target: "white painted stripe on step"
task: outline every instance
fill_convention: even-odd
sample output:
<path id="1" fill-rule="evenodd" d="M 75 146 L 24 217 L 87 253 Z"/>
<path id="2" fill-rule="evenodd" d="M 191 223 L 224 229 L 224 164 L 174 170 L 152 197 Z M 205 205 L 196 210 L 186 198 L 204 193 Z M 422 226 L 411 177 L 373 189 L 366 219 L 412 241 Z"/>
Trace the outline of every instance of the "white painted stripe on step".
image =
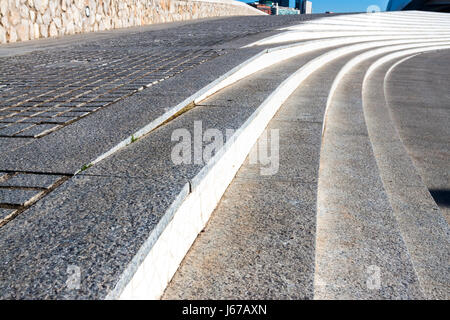
<path id="1" fill-rule="evenodd" d="M 439 23 L 448 23 L 448 13 L 442 17 L 437 17 L 433 18 L 425 16 L 421 16 L 418 20 L 417 16 L 406 15 L 403 13 L 400 15 L 395 16 L 382 13 L 383 14 L 374 14 L 370 13 L 368 14 L 346 15 L 337 16 L 333 16 L 312 20 L 303 22 L 306 23 L 317 23 L 326 22 L 333 21 L 331 22 L 350 23 L 369 23 L 374 20 L 378 21 L 382 21 L 386 23 L 390 23 L 395 22 L 409 24 L 419 24 L 423 25 Z"/>
<path id="2" fill-rule="evenodd" d="M 305 22 L 301 25 L 307 25 L 311 26 L 318 25 L 341 26 L 343 25 L 348 26 L 369 26 L 378 25 L 389 28 L 401 26 L 403 27 L 408 26 L 416 26 L 429 27 L 434 28 L 444 26 L 448 27 L 450 24 L 449 20 L 436 23 L 438 22 L 427 22 L 422 20 L 412 19 L 407 20 L 403 21 L 397 18 L 393 19 L 384 19 L 378 16 L 372 19 L 351 20 L 345 21 L 340 21 L 329 19 L 324 20 L 320 19 L 308 21 Z"/>
<path id="3" fill-rule="evenodd" d="M 433 47 L 426 48 L 412 49 L 394 53 L 391 54 L 383 57 L 378 60 L 373 64 L 371 66 L 368 70 L 366 76 L 367 77 L 378 68 L 382 65 L 388 62 L 404 56 L 407 55 L 412 55 L 418 53 L 423 53 L 429 51 L 448 49 L 450 47 L 448 46 L 431 46 Z"/>
<path id="4" fill-rule="evenodd" d="M 290 31 L 263 39 L 242 47 L 242 48 L 283 43 L 285 42 L 302 41 L 314 39 L 321 39 L 342 37 L 363 36 L 395 36 L 402 37 L 409 36 L 414 37 L 445 36 L 450 35 L 450 29 L 437 32 L 419 31 L 415 30 L 411 31 L 376 31 L 372 32 L 362 31 L 331 31 L 325 32 L 319 31 L 315 32 L 305 31 Z"/>
<path id="5" fill-rule="evenodd" d="M 325 134 L 327 121 L 327 117 L 328 113 L 335 91 L 338 86 L 340 82 L 349 71 L 357 65 L 362 62 L 366 60 L 382 54 L 387 53 L 394 51 L 408 49 L 413 47 L 417 49 L 410 49 L 409 52 L 421 52 L 421 50 L 427 51 L 422 47 L 430 47 L 434 50 L 433 48 L 449 45 L 450 41 L 441 41 L 437 42 L 433 39 L 420 39 L 417 41 L 422 43 L 415 43 L 382 48 L 369 51 L 362 54 L 354 58 L 347 63 L 341 70 L 336 77 L 334 81 L 330 90 L 324 115 L 322 130 L 322 136 Z M 395 58 L 398 54 L 400 56 L 403 51 L 399 51 L 401 52 L 391 54 L 387 58 L 391 56 Z M 437 44 L 442 43 L 438 46 L 433 46 L 433 44 Z"/>
<path id="6" fill-rule="evenodd" d="M 195 98 L 193 102 L 197 103 L 205 99 L 212 94 L 225 87 L 256 72 L 275 64 L 286 60 L 295 56 L 330 47 L 361 42 L 378 41 L 396 39 L 401 38 L 401 35 L 368 35 L 370 36 L 352 37 L 344 37 L 336 39 L 326 39 L 311 41 L 283 46 L 275 48 L 267 49 L 267 54 L 261 54 L 251 61 L 235 71 L 231 72 L 229 76 L 218 82 L 208 90 L 206 90 L 200 95 Z M 435 35 L 439 37 L 442 35 Z"/>
<path id="7" fill-rule="evenodd" d="M 312 25 L 302 25 L 298 27 L 293 27 L 286 30 L 301 31 L 354 31 L 358 30 L 371 31 L 382 31 L 380 30 L 389 31 L 411 31 L 412 26 L 405 26 L 399 23 L 397 27 L 382 26 L 382 24 L 374 22 L 372 25 L 368 24 L 364 26 L 339 25 L 328 25 L 324 24 Z M 441 26 L 431 27 L 426 27 L 427 31 L 439 31 L 450 28 L 446 25 Z M 418 25 L 417 28 L 421 27 L 423 26 Z"/>

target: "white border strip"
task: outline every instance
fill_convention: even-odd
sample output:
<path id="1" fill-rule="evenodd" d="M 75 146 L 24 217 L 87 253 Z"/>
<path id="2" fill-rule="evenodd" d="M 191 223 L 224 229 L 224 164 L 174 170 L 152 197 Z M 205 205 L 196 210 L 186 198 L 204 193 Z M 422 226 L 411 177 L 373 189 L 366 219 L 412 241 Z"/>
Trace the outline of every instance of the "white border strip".
<path id="1" fill-rule="evenodd" d="M 336 77 L 333 83 L 328 96 L 323 122 L 322 131 L 322 136 L 325 134 L 327 121 L 328 112 L 334 96 L 334 94 L 341 81 L 348 72 L 357 65 L 362 62 L 376 56 L 381 54 L 386 53 L 393 51 L 401 50 L 413 48 L 420 48 L 416 49 L 406 50 L 409 52 L 421 52 L 426 50 L 422 47 L 428 47 L 434 43 L 438 43 L 442 42 L 428 39 L 419 39 L 420 44 L 416 44 L 400 45 L 391 47 L 383 48 L 366 52 L 354 58 L 347 63 L 341 70 Z M 394 59 L 398 56 L 396 55 L 401 56 L 403 51 L 398 52 L 386 57 L 394 56 L 390 59 Z M 433 46 L 431 50 L 436 50 L 433 48 L 439 48 L 442 46 Z M 442 41 L 445 43 L 450 43 L 449 41 Z"/>

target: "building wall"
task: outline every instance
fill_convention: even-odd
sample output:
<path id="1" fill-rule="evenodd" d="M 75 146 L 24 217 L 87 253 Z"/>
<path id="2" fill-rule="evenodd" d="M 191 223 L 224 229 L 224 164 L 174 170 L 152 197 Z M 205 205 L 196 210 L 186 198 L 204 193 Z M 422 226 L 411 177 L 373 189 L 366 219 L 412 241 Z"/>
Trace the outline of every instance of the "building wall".
<path id="1" fill-rule="evenodd" d="M 71 34 L 97 31 L 167 22 L 218 16 L 245 15 L 258 15 L 264 13 L 241 2 L 229 0 L 101 0 L 0 0 L 0 43 L 12 43 L 18 41 L 59 36 Z M 88 7 L 89 15 L 88 17 L 86 7 Z"/>
<path id="2" fill-rule="evenodd" d="M 312 2 L 307 0 L 303 0 L 302 9 L 302 13 L 305 14 L 312 14 Z"/>
<path id="3" fill-rule="evenodd" d="M 429 11 L 446 12 L 450 12 L 450 0 L 390 0 L 387 6 L 387 11 L 402 10 L 418 10 Z"/>
<path id="4" fill-rule="evenodd" d="M 296 7 L 295 6 L 295 0 L 281 0 L 278 2 L 280 6 L 292 8 Z"/>
<path id="5" fill-rule="evenodd" d="M 390 0 L 387 6 L 387 9 L 385 10 L 389 11 L 402 10 L 405 6 L 411 2 L 411 0 Z"/>

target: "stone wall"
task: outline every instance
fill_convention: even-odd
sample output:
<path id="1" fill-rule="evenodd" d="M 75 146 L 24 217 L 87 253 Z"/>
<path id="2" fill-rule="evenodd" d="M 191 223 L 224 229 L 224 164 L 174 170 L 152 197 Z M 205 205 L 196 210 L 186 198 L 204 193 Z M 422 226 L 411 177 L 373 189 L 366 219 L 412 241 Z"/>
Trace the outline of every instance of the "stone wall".
<path id="1" fill-rule="evenodd" d="M 240 15 L 253 15 L 262 14 L 262 12 L 238 1 L 226 0 L 186 0 L 182 1 L 170 0 L 0 0 L 0 43 L 7 43 L 79 33 L 108 30 L 118 28 L 146 25 L 156 23 L 169 22 L 217 16 Z"/>

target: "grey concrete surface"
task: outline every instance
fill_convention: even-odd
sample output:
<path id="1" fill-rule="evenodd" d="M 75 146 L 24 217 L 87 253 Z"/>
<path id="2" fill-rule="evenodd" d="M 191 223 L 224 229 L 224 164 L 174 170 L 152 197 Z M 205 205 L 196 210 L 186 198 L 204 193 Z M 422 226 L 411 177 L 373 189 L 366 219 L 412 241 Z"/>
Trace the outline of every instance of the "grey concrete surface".
<path id="1" fill-rule="evenodd" d="M 241 46 L 275 33 L 277 27 L 297 23 L 302 20 L 316 18 L 315 16 L 299 17 L 247 18 L 213 19 L 191 23 L 168 24 L 139 29 L 69 37 L 56 40 L 1 46 L 2 78 L 8 74 L 22 77 L 20 81 L 3 80 L 16 94 L 12 95 L 2 87 L 1 117 L 5 118 L 6 109 L 18 112 L 28 117 L 39 111 L 38 116 L 55 117 L 64 112 L 66 116 L 86 116 L 86 112 L 98 111 L 39 139 L 0 137 L 0 168 L 12 172 L 31 172 L 47 174 L 72 174 L 88 163 L 192 94 L 261 50 L 261 48 L 239 49 Z M 184 187 L 188 178 L 198 172 L 200 165 L 173 175 L 158 162 L 162 180 L 152 177 L 148 181 L 136 171 L 122 172 L 122 178 L 114 176 L 115 172 L 107 171 L 108 177 L 88 176 L 74 178 L 34 205 L 20 214 L 18 218 L 1 227 L 2 251 L 5 255 L 2 260 L 0 290 L 2 298 L 101 298 L 106 295 L 154 226 L 154 223 Z M 11 103 L 23 94 L 40 94 L 44 89 L 52 90 L 63 82 L 76 89 L 80 88 L 77 77 L 85 77 L 84 72 L 92 72 L 89 63 L 69 64 L 74 59 L 81 61 L 92 58 L 105 59 L 122 59 L 130 67 L 144 68 L 126 60 L 131 51 L 142 56 L 160 57 L 162 53 L 194 52 L 202 48 L 221 51 L 226 50 L 226 54 L 197 65 L 107 107 L 98 108 L 127 94 L 127 90 L 143 84 L 126 84 L 118 95 L 111 94 L 98 104 L 92 103 L 80 107 L 74 102 L 68 103 L 58 98 L 51 103 L 42 103 L 42 108 L 31 111 L 24 102 L 19 108 Z M 6 187 L 1 190 L 0 198 L 4 205 L 27 205 L 42 191 L 26 189 L 13 189 Z M 210 123 L 216 125 L 222 114 L 237 127 L 252 108 L 236 108 L 234 114 L 219 108 L 207 108 L 202 115 L 211 115 Z M 83 286 L 80 291 L 66 291 L 67 267 L 70 263 L 82 269 Z M 5 135 L 33 125 L 28 123 L 13 123 L 7 120 L 0 127 Z M 96 78 L 108 88 L 116 75 L 112 72 Z M 164 138 L 161 143 L 148 146 L 158 149 L 163 143 L 167 152 L 168 146 Z M 42 79 L 53 79 L 47 88 L 38 82 Z M 2 218 L 12 212 L 2 208 Z M 50 76 L 58 71 L 65 79 Z M 30 128 L 33 134 L 39 133 L 35 126 Z M 40 73 L 31 72 L 37 64 Z M 139 154 L 144 155 L 150 151 L 143 149 Z M 71 68 L 77 71 L 70 75 Z M 162 157 L 153 159 L 165 161 Z"/>
<path id="2" fill-rule="evenodd" d="M 40 118 L 39 114 L 33 115 L 30 111 L 59 111 L 65 117 L 67 110 L 63 111 L 59 107 L 71 107 L 69 112 L 76 113 L 79 107 L 107 107 L 110 103 L 135 93 L 144 86 L 155 81 L 169 78 L 199 65 L 236 49 L 236 45 L 248 43 L 256 38 L 260 38 L 267 31 L 273 34 L 274 28 L 316 18 L 318 16 L 298 17 L 269 17 L 261 19 L 235 17 L 227 19 L 213 19 L 195 23 L 181 24 L 164 29 L 152 28 L 145 28 L 141 31 L 131 30 L 127 33 L 109 33 L 110 37 L 102 37 L 95 34 L 83 36 L 84 42 L 64 40 L 65 45 L 44 46 L 40 50 L 28 51 L 37 48 L 33 44 L 19 46 L 11 51 L 17 54 L 10 56 L 4 56 L 0 61 L 2 72 L 0 79 L 0 94 L 2 98 L 0 105 L 0 122 L 10 122 L 17 116 L 35 124 L 56 122 L 66 125 L 81 118 L 81 113 L 71 118 Z M 13 137 L 21 134 L 16 130 L 22 130 L 19 125 L 11 125 L 10 130 L 0 129 L 0 135 Z M 49 133 L 44 130 L 38 134 L 43 135 Z M 232 44 L 237 39 L 240 44 Z M 34 127 L 35 132 L 40 127 Z"/>
<path id="3" fill-rule="evenodd" d="M 249 44 L 238 36 L 241 32 L 247 36 L 255 39 L 259 39 L 267 37 L 266 32 L 270 34 L 279 32 L 274 30 L 279 26 L 291 25 L 299 22 L 326 16 L 325 14 L 313 14 L 315 15 L 295 16 L 284 16 L 246 17 L 208 18 L 167 23 L 156 24 L 139 27 L 134 27 L 88 33 L 83 34 L 69 35 L 62 37 L 42 39 L 0 45 L 0 57 L 23 55 L 31 52 L 68 47 L 79 44 L 88 43 L 96 45 L 113 41 L 126 41 L 125 38 L 129 36 L 138 37 L 147 34 L 151 34 L 151 40 L 153 45 L 166 45 L 171 38 L 173 42 L 183 40 L 184 34 L 188 34 L 189 38 L 195 37 L 193 30 L 199 30 L 203 37 L 208 37 L 208 33 L 212 33 L 210 39 L 219 43 L 221 38 L 229 30 L 233 31 L 234 35 L 229 35 L 233 42 L 237 42 L 241 45 Z"/>
<path id="4" fill-rule="evenodd" d="M 260 50 L 245 50 L 234 55 L 228 55 L 218 58 L 214 62 L 203 64 L 197 68 L 186 72 L 165 81 L 159 86 L 151 87 L 116 103 L 38 140 L 9 152 L 5 150 L 4 156 L 0 160 L 0 166 L 3 170 L 26 171 L 49 173 L 62 173 L 73 174 L 85 164 L 93 160 L 133 133 L 161 115 L 233 67 Z M 207 75 L 202 78 L 194 77 L 200 73 Z M 165 91 L 168 87 L 172 91 Z M 176 94 L 172 93 L 177 90 Z"/>
<path id="5" fill-rule="evenodd" d="M 9 215 L 15 211 L 16 210 L 10 209 L 8 209 L 0 208 L 0 220 L 5 218 Z"/>
<path id="6" fill-rule="evenodd" d="M 382 181 L 389 198 L 400 231 L 410 254 L 412 262 L 425 296 L 431 299 L 447 299 L 450 293 L 448 262 L 450 258 L 450 229 L 413 163 L 400 137 L 386 101 L 384 92 L 386 75 L 389 69 L 393 74 L 398 66 L 406 62 L 401 60 L 399 65 L 393 69 L 389 68 L 394 63 L 386 64 L 378 69 L 367 79 L 363 96 L 364 113 L 370 138 Z"/>
<path id="7" fill-rule="evenodd" d="M 347 56 L 321 68 L 299 87 L 280 109 L 267 127 L 268 132 L 274 129 L 279 131 L 279 170 L 272 175 L 264 176 L 259 173 L 264 164 L 251 164 L 248 157 L 239 170 L 212 216 L 204 231 L 197 238 L 165 292 L 163 299 L 313 299 L 314 288 L 315 222 L 317 184 L 320 150 L 322 121 L 328 93 L 335 75 L 347 60 Z M 247 100 L 238 89 L 247 87 L 238 83 L 209 99 L 208 104 L 224 103 L 225 97 L 229 97 L 228 104 L 232 105 Z M 253 148 L 257 150 L 257 145 L 266 142 L 260 138 Z"/>
<path id="8" fill-rule="evenodd" d="M 381 180 L 364 119 L 361 95 L 363 76 L 373 60 L 361 64 L 348 73 L 337 88 L 328 112 L 327 123 L 321 153 L 318 192 L 316 252 L 316 277 L 315 298 L 320 299 L 420 299 L 424 297 L 406 246 L 399 231 L 389 200 Z"/>
<path id="9" fill-rule="evenodd" d="M 450 224 L 450 125 L 450 93 L 448 89 L 450 84 L 450 66 L 443 62 L 449 59 L 450 53 L 447 49 L 439 52 L 426 53 L 413 58 L 396 67 L 387 81 L 386 92 L 389 108 L 398 129 L 401 138 L 418 171 L 445 217 Z"/>
<path id="10" fill-rule="evenodd" d="M 155 226 L 161 221 L 168 223 L 175 207 L 196 187 L 204 163 L 175 165 L 170 157 L 174 142 L 170 138 L 175 129 L 185 129 L 192 136 L 195 121 L 202 120 L 203 131 L 213 127 L 224 134 L 226 129 L 237 129 L 250 117 L 258 106 L 288 75 L 325 50 L 295 58 L 269 68 L 228 87 L 90 168 L 85 165 L 234 67 L 260 51 L 263 47 L 242 49 L 241 46 L 279 32 L 275 29 L 320 16 L 304 16 L 213 19 L 63 38 L 60 42 L 52 40 L 0 47 L 0 139 L 0 220 L 18 209 L 19 215 L 0 227 L 0 297 L 4 299 L 103 299 L 113 289 L 144 242 L 158 238 L 166 225 Z M 433 205 L 418 203 L 430 193 L 407 183 L 418 177 L 414 170 L 392 173 L 406 187 L 394 196 L 386 186 L 379 159 L 367 131 L 361 93 L 363 75 L 369 64 L 362 65 L 343 80 L 333 100 L 325 138 L 321 142 L 321 129 L 328 92 L 334 77 L 350 55 L 323 67 L 305 82 L 285 104 L 267 128 L 280 131 L 280 165 L 275 176 L 261 176 L 261 165 L 245 163 L 230 186 L 209 223 L 190 251 L 163 297 L 170 298 L 395 299 L 439 298 L 445 296 L 448 279 L 448 245 L 417 269 L 417 256 L 426 256 L 426 247 L 437 243 L 411 244 L 404 233 L 406 213 L 401 221 L 396 215 L 414 209 L 422 216 L 414 221 L 418 234 L 426 229 Z M 406 146 L 414 145 L 416 157 L 426 156 L 434 165 L 445 168 L 445 153 L 437 155 L 440 148 L 446 150 L 447 113 L 441 105 L 448 96 L 426 99 L 436 112 L 423 124 L 418 117 L 399 115 L 396 126 L 408 128 L 401 137 Z M 432 65 L 431 70 L 416 68 L 427 76 L 412 79 L 400 76 L 387 90 L 391 110 L 402 97 L 389 92 L 405 86 L 430 89 L 422 84 L 426 77 L 435 77 L 435 86 L 445 86 L 445 75 L 429 58 L 418 62 Z M 73 290 L 67 283 L 71 267 L 80 268 L 81 288 Z M 446 173 L 425 169 L 420 174 L 440 186 Z M 381 277 L 380 287 L 369 288 L 368 282 L 378 269 Z M 413 94 L 401 100 L 414 108 L 423 108 Z M 424 283 L 423 269 L 436 274 Z M 445 201 L 446 189 L 433 189 Z M 63 184 L 33 203 L 51 188 L 65 180 Z M 150 81 L 160 81 L 140 91 Z M 429 132 L 441 136 L 434 142 Z M 83 166 L 86 170 L 68 179 Z M 419 202 L 403 203 L 412 197 Z M 438 231 L 430 230 L 434 240 Z M 430 147 L 435 158 L 428 157 Z"/>
<path id="11" fill-rule="evenodd" d="M 103 298 L 115 284 L 121 273 L 155 225 L 152 221 L 156 221 L 202 166 L 192 166 L 184 171 L 171 165 L 172 171 L 163 166 L 169 163 L 170 148 L 164 138 L 170 137 L 170 129 L 174 129 L 175 121 L 159 135 L 161 142 L 145 138 L 128 147 L 128 152 L 137 150 L 136 145 L 140 146 L 134 169 L 163 145 L 166 152 L 153 159 L 154 169 L 153 176 L 146 172 L 132 169 L 133 163 L 129 161 L 125 164 L 113 158 L 96 172 L 87 170 L 84 176 L 73 178 L 52 193 L 23 212 L 14 220 L 1 227 L 2 250 L 5 255 L 2 266 L 0 290 L 2 298 Z M 96 37 L 84 43 L 69 42 L 62 47 L 52 44 L 35 52 L 36 47 L 20 46 L 8 54 L 10 60 L 28 61 L 22 67 L 32 67 L 33 57 L 40 60 L 50 49 L 54 58 L 66 59 L 69 49 L 82 56 L 84 51 L 94 50 L 101 53 L 101 48 L 134 48 L 143 52 L 149 48 L 170 46 L 175 52 L 184 46 L 226 46 L 227 40 L 233 51 L 170 78 L 113 104 L 39 139 L 0 138 L 1 149 L 0 168 L 12 172 L 31 172 L 45 174 L 72 174 L 123 139 L 232 68 L 262 49 L 234 49 L 263 37 L 265 32 L 287 23 L 298 23 L 298 18 L 260 20 L 262 21 L 233 19 L 220 22 L 214 20 L 200 23 L 192 31 L 190 26 L 169 33 L 166 29 L 155 32 L 117 35 L 109 37 Z M 191 126 L 194 120 L 206 117 L 205 125 L 237 128 L 254 109 L 254 105 L 235 108 L 211 107 L 199 107 L 183 122 L 182 117 L 176 120 L 182 126 Z M 27 206 L 43 192 L 38 190 L 10 188 L 5 185 L 1 195 L 2 203 Z M 67 277 L 67 266 L 71 263 L 82 269 L 84 287 L 79 291 L 68 292 L 64 282 Z M 65 104 L 40 114 L 52 117 L 57 116 L 59 111 L 69 112 L 76 105 Z M 75 110 L 79 113 L 93 111 L 87 105 Z M 108 220 L 117 215 L 124 216 L 124 221 Z M 28 187 L 31 181 L 16 181 L 23 187 Z M 186 34 L 186 30 L 191 30 L 187 39 L 175 35 Z M 124 228 L 116 227 L 113 223 L 126 224 Z M 119 56 L 126 54 L 126 50 L 114 53 Z M 225 32 L 231 26 L 236 32 Z M 2 215 L 11 213 L 2 208 Z M 228 25 L 231 20 L 241 22 Z M 29 116 L 33 112 L 21 110 Z M 120 171 L 114 165 L 123 165 Z M 15 65 L 8 65 L 10 72 Z M 142 220 L 135 218 L 140 213 Z M 142 235 L 136 238 L 135 232 Z M 126 219 L 131 221 L 127 226 Z"/>

